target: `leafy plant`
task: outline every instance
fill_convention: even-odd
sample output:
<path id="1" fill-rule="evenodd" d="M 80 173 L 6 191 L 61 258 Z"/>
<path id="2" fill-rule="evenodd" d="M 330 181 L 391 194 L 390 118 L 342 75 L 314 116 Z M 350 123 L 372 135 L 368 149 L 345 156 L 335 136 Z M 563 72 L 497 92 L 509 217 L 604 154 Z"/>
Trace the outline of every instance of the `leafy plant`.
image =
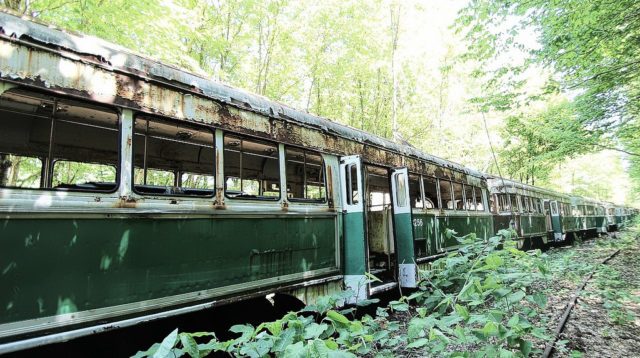
<path id="1" fill-rule="evenodd" d="M 543 279 L 548 272 L 543 255 L 539 251 L 526 253 L 515 249 L 514 232 L 505 230 L 485 241 L 472 234 L 461 237 L 455 236 L 455 231 L 449 234 L 460 242 L 460 249 L 431 263 L 427 270 L 422 270 L 419 288 L 409 295 L 390 302 L 387 307 L 378 307 L 375 316 L 366 315 L 360 319 L 353 319 L 354 308 L 341 308 L 345 301 L 354 292 L 346 291 L 319 298 L 315 303 L 298 312 L 292 312 L 277 321 L 263 323 L 255 327 L 251 325 L 235 325 L 229 330 L 239 336 L 226 341 L 219 341 L 213 333 L 180 333 L 175 329 L 160 343 L 155 344 L 146 351 L 140 352 L 135 357 L 155 357 L 180 356 L 201 357 L 213 352 L 225 352 L 233 355 L 260 357 L 271 355 L 287 357 L 353 357 L 357 355 L 396 356 L 407 350 L 416 350 L 426 355 L 453 356 L 457 357 L 484 356 L 525 357 L 536 351 L 531 339 L 548 339 L 546 331 L 532 323 L 546 303 L 546 296 L 532 292 L 530 288 L 535 279 Z M 377 301 L 367 300 L 359 304 L 366 305 Z M 407 319 L 406 326 L 398 318 Z"/>

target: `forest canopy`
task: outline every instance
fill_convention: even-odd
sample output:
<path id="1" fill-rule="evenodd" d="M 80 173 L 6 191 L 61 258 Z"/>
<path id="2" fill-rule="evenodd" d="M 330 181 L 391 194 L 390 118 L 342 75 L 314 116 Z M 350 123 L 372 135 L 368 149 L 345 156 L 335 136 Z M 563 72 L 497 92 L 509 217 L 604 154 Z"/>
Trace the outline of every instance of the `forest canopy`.
<path id="1" fill-rule="evenodd" d="M 316 1 L 260 0 L 3 0 L 4 7 L 43 22 L 104 39 L 205 76 L 378 135 L 406 143 L 433 154 L 475 168 L 533 184 L 619 202 L 636 203 L 640 192 L 639 82 L 640 3 L 629 0 L 612 1 L 546 0 L 511 1 L 489 0 L 450 1 L 338 0 Z M 494 162 L 488 137 L 496 152 L 498 165 Z"/>

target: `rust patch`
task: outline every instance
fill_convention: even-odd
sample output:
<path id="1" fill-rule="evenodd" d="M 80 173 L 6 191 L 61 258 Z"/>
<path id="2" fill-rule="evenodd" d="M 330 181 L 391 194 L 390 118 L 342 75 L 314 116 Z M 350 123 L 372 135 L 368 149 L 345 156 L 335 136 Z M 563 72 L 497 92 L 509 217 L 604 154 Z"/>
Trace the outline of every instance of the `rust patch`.
<path id="1" fill-rule="evenodd" d="M 120 197 L 113 207 L 118 208 L 136 208 L 137 206 L 137 202 L 135 198 L 126 196 L 128 197 Z"/>

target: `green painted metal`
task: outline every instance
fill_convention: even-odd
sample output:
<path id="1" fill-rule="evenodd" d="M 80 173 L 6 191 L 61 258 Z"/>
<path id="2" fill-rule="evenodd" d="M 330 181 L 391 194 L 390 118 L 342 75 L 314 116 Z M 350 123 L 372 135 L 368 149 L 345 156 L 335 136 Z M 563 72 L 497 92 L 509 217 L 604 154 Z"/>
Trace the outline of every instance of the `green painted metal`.
<path id="1" fill-rule="evenodd" d="M 366 255 L 366 251 L 364 227 L 364 219 L 363 212 L 344 213 L 344 224 L 343 228 L 344 232 L 344 246 L 345 268 L 345 275 L 364 275 L 366 268 L 366 263 L 365 259 Z"/>
<path id="2" fill-rule="evenodd" d="M 431 256 L 437 254 L 437 241 L 438 237 L 437 232 L 437 221 L 434 214 L 427 213 L 420 211 L 413 211 L 413 226 L 414 248 L 414 254 L 416 258 Z"/>
<path id="3" fill-rule="evenodd" d="M 281 276 L 300 274 L 313 270 L 323 269 L 338 272 L 339 264 L 336 257 L 336 216 L 309 216 L 283 217 L 217 217 L 185 219 L 141 218 L 83 219 L 5 219 L 0 227 L 0 265 L 4 270 L 0 278 L 0 303 L 4 309 L 0 315 L 0 323 L 5 323 L 102 308 L 262 280 L 274 285 L 284 283 Z"/>
<path id="4" fill-rule="evenodd" d="M 414 240 L 412 229 L 412 219 L 410 213 L 394 214 L 394 232 L 397 248 L 396 252 L 398 261 L 400 263 L 414 263 Z"/>
<path id="5" fill-rule="evenodd" d="M 487 238 L 494 235 L 494 231 L 492 217 L 491 215 L 483 216 L 456 216 L 451 215 L 447 216 L 438 217 L 439 232 L 442 244 L 442 250 L 447 251 L 457 248 L 459 245 L 455 237 L 447 237 L 447 230 L 452 230 L 456 232 L 456 236 L 463 236 L 468 234 L 475 233 L 480 238 Z"/>
<path id="6" fill-rule="evenodd" d="M 559 234 L 561 235 L 565 233 L 566 229 L 564 225 L 565 219 L 565 217 L 561 215 L 556 215 L 558 216 L 551 216 L 552 229 L 553 229 L 554 234 Z"/>
<path id="7" fill-rule="evenodd" d="M 454 230 L 457 236 L 463 236 L 474 232 L 479 238 L 486 238 L 495 234 L 493 226 L 493 220 L 492 215 L 455 215 L 444 215 L 442 216 L 431 213 L 418 212 L 414 211 L 413 216 L 414 250 L 417 258 L 432 256 L 442 252 L 455 249 L 458 245 L 457 240 L 453 237 L 447 237 L 447 229 Z"/>
<path id="8" fill-rule="evenodd" d="M 564 233 L 569 232 L 573 232 L 579 230 L 579 218 L 572 216 L 563 216 L 562 219 L 562 225 Z"/>
<path id="9" fill-rule="evenodd" d="M 546 235 L 547 231 L 546 226 L 546 217 L 541 214 L 520 214 L 519 217 L 519 225 L 522 237 L 539 236 Z"/>

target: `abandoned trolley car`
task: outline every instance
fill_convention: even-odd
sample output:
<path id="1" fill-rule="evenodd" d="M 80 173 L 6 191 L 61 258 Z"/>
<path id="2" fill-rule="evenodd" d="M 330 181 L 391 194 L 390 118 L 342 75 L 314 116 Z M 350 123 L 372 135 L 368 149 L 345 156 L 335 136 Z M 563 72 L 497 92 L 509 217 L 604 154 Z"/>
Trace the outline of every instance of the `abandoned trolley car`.
<path id="1" fill-rule="evenodd" d="M 514 227 L 525 240 L 558 241 L 573 233 L 603 225 L 604 211 L 597 211 L 601 221 L 577 221 L 568 196 L 501 179 L 490 179 L 491 194 L 484 174 L 389 141 L 156 62 L 100 40 L 70 34 L 0 12 L 0 211 L 3 220 L 0 229 L 0 305 L 0 354 L 218 305 L 229 301 L 278 293 L 309 303 L 319 296 L 347 288 L 355 292 L 351 302 L 397 287 L 416 287 L 420 265 L 457 248 L 456 236 L 474 233 L 481 238 L 492 236 L 496 229 Z M 622 208 L 607 207 L 610 227 L 624 223 Z M 593 216 L 590 204 L 575 203 L 585 216 Z M 380 279 L 374 283 L 366 279 L 367 271 Z"/>

